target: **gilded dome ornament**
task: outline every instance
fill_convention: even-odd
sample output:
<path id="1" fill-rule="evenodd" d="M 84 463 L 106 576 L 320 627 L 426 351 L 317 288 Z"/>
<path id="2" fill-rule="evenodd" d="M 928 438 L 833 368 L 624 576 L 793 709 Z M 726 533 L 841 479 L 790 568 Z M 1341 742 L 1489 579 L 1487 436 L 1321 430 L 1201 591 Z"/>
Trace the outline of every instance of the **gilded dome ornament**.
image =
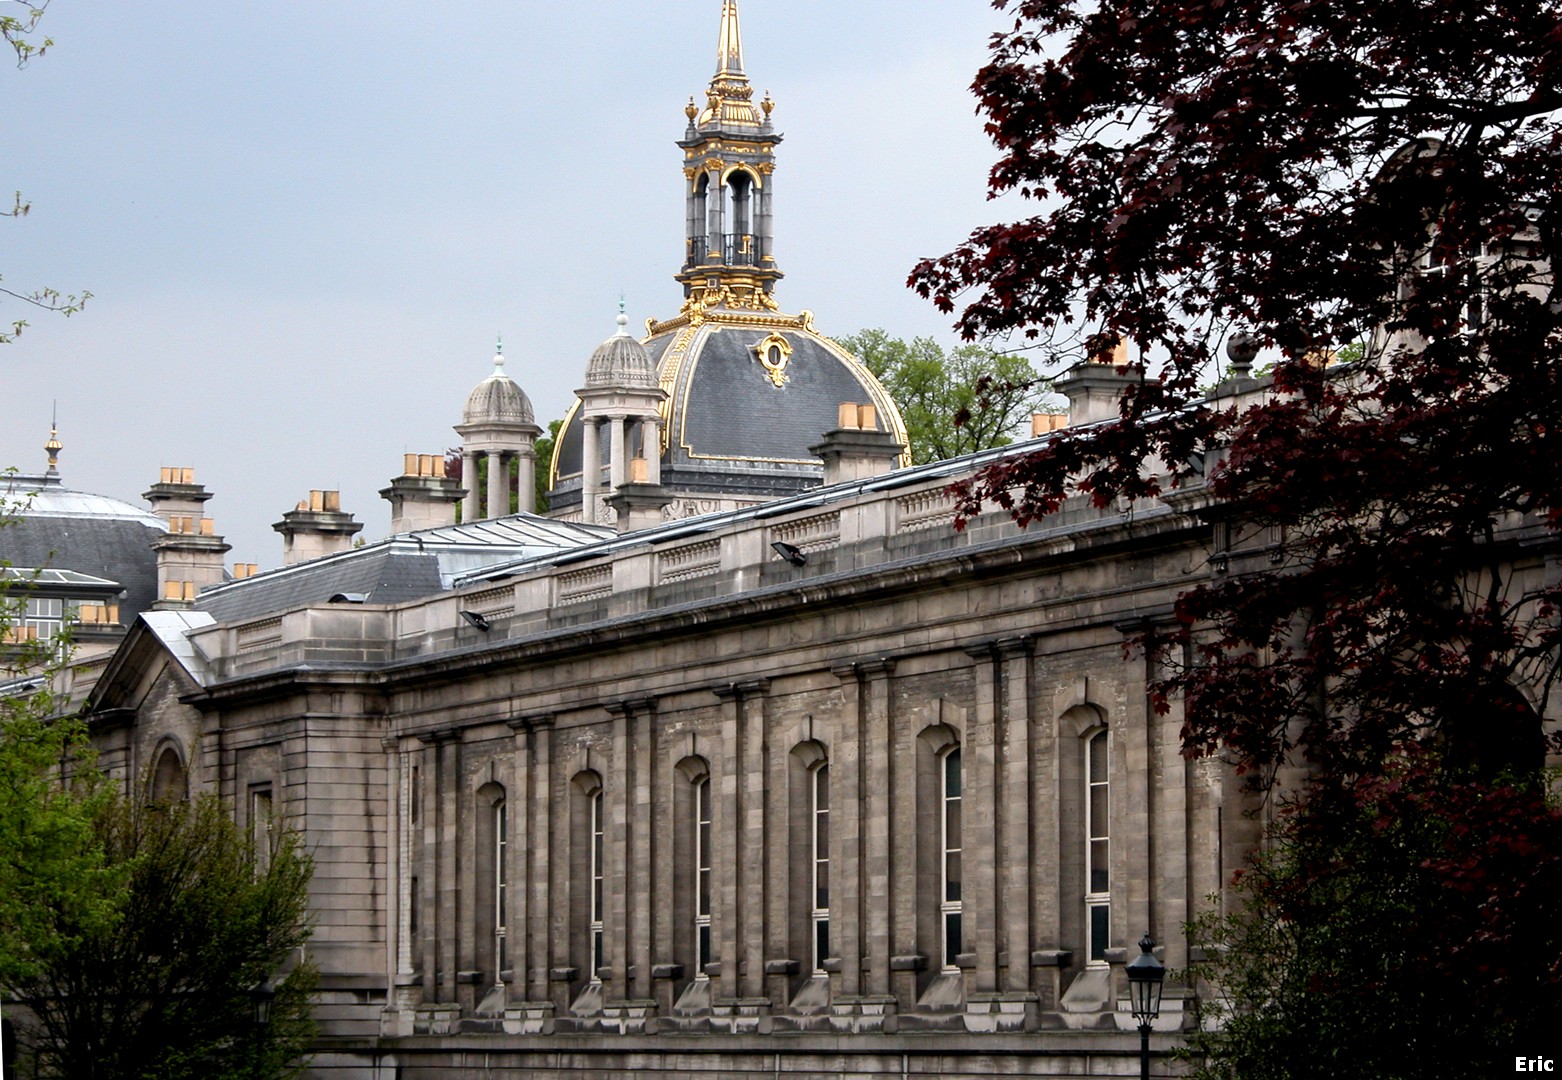
<path id="1" fill-rule="evenodd" d="M 756 344 L 754 350 L 770 382 L 777 388 L 784 387 L 789 380 L 786 374 L 786 368 L 793 352 L 793 346 L 785 337 L 778 333 L 772 333 Z"/>

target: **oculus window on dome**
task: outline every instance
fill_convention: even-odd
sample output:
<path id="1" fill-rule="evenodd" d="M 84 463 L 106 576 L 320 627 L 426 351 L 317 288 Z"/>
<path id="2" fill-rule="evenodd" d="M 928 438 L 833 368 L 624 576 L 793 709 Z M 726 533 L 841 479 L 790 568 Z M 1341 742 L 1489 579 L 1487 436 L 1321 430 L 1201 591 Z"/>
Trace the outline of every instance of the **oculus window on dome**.
<path id="1" fill-rule="evenodd" d="M 778 333 L 772 333 L 753 346 L 768 379 L 777 389 L 785 386 L 789 380 L 785 370 L 793 352 L 793 346 L 785 337 Z"/>

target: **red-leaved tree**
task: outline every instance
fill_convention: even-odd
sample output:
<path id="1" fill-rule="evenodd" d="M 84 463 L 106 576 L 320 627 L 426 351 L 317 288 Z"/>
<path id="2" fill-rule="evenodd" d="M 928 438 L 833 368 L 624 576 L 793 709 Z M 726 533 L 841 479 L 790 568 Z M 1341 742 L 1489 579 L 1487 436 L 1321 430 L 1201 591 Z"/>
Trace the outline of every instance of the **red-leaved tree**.
<path id="1" fill-rule="evenodd" d="M 1261 537 L 1273 558 L 1240 563 L 1179 598 L 1176 630 L 1160 642 L 1170 675 L 1158 689 L 1162 706 L 1182 698 L 1189 755 L 1224 754 L 1262 786 L 1287 761 L 1310 769 L 1317 823 L 1358 821 L 1396 803 L 1362 793 L 1403 764 L 1407 746 L 1435 756 L 1440 783 L 1536 785 L 1561 649 L 1558 528 L 1562 526 L 1562 300 L 1548 266 L 1562 230 L 1562 9 L 1540 0 L 1106 0 L 998 0 L 1012 19 L 974 85 L 1000 156 L 989 186 L 1036 201 L 1036 217 L 980 229 L 955 252 L 917 267 L 910 280 L 973 337 L 1015 335 L 1081 360 L 1125 340 L 1137 354 L 1117 421 L 1060 433 L 1033 452 L 996 463 L 964 491 L 963 514 L 997 502 L 1025 523 L 1082 494 L 1100 505 L 1205 483 L 1234 550 Z M 1236 334 L 1250 335 L 1272 366 L 1273 389 L 1260 395 L 1206 394 Z M 1441 947 L 1481 958 L 1487 980 L 1558 1000 L 1562 963 L 1495 971 L 1490 950 L 1453 948 L 1456 931 L 1444 926 Z M 1540 949 L 1560 949 L 1558 933 L 1536 930 Z M 1538 795 L 1527 804 L 1536 816 L 1555 813 Z M 1493 904 L 1513 888 L 1496 881 Z"/>

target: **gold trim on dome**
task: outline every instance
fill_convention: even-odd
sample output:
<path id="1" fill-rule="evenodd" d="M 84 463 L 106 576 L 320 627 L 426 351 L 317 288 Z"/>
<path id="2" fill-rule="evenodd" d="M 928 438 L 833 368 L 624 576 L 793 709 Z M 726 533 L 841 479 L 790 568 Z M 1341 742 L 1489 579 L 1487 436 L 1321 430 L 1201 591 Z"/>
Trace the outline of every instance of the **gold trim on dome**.
<path id="1" fill-rule="evenodd" d="M 869 368 L 849 351 L 832 338 L 814 332 L 816 337 L 846 362 L 849 370 L 857 376 L 859 382 L 869 393 L 886 428 L 904 448 L 897 461 L 898 467 L 907 468 L 912 465 L 909 436 L 902 416 L 896 403 Z M 809 318 L 811 332 L 811 313 L 804 312 Z"/>
<path id="2" fill-rule="evenodd" d="M 682 331 L 665 352 L 659 366 L 659 386 L 664 396 L 658 406 L 659 426 L 659 437 L 662 454 L 666 453 L 671 444 L 670 422 L 673 392 L 684 360 L 698 327 L 685 322 L 682 327 Z M 675 322 L 651 328 L 652 337 L 674 327 Z"/>
<path id="3" fill-rule="evenodd" d="M 758 342 L 753 349 L 769 380 L 776 388 L 781 388 L 790 380 L 785 371 L 794 348 L 782 334 L 773 332 Z"/>
<path id="4" fill-rule="evenodd" d="M 565 436 L 571 421 L 577 415 L 582 403 L 577 396 L 567 410 L 561 423 L 558 436 L 555 438 L 550 456 L 549 469 L 549 487 L 550 491 L 558 488 L 561 479 L 558 472 L 558 464 Z M 572 477 L 582 473 L 567 474 Z M 585 463 L 582 459 L 582 472 Z"/>

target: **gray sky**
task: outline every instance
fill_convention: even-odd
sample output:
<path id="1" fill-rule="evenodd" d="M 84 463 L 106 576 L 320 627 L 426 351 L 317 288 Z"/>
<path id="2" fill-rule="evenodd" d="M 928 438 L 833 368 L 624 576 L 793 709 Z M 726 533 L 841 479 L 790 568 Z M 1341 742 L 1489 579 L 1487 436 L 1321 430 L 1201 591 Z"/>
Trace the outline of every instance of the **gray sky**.
<path id="1" fill-rule="evenodd" d="M 5 138 L 0 190 L 20 189 L 33 205 L 27 219 L 0 222 L 0 271 L 7 287 L 93 291 L 88 309 L 68 321 L 0 303 L 0 317 L 31 319 L 23 338 L 0 349 L 5 408 L 0 464 L 41 470 L 52 400 L 58 399 L 65 483 L 136 502 L 163 465 L 188 465 L 216 497 L 207 506 L 238 560 L 279 565 L 282 541 L 269 527 L 313 488 L 337 488 L 371 540 L 388 533 L 389 506 L 377 496 L 409 452 L 445 451 L 469 389 L 490 373 L 494 336 L 503 333 L 508 373 L 529 392 L 542 424 L 564 413 L 593 348 L 611 333 L 621 291 L 634 327 L 678 311 L 683 212 L 680 138 L 688 96 L 701 94 L 714 69 L 720 0 L 468 0 L 448 6 L 373 0 L 281 5 L 239 0 L 53 0 L 41 26 L 57 45 L 23 72 L 0 66 Z M 819 330 L 834 337 L 869 325 L 954 342 L 949 320 L 903 286 L 918 258 L 943 253 L 1000 213 L 983 195 L 993 156 L 967 88 L 1001 19 L 986 0 L 742 0 L 746 71 L 777 103 L 776 235 L 783 310 L 813 309 Z"/>

